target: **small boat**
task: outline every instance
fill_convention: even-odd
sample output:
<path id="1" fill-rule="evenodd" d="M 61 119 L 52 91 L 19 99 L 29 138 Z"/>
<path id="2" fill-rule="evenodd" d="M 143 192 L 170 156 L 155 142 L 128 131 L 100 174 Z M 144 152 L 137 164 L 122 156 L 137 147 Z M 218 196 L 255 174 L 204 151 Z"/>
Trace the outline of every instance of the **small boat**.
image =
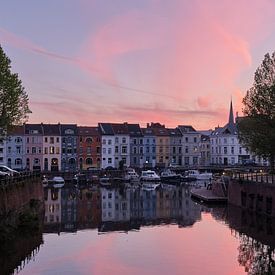
<path id="1" fill-rule="evenodd" d="M 53 186 L 55 188 L 62 188 L 65 184 L 65 179 L 64 181 L 63 177 L 57 176 L 56 177 L 52 177 L 54 178 L 50 180 L 47 180 L 47 185 L 49 186 Z M 43 185 L 45 186 L 44 184 L 46 184 L 46 180 L 44 181 L 43 181 Z"/>
<path id="2" fill-rule="evenodd" d="M 155 173 L 157 172 L 150 170 L 146 170 L 148 171 L 142 171 L 141 178 L 140 176 L 140 181 L 146 181 L 155 182 L 160 181 L 160 177 Z"/>
<path id="3" fill-rule="evenodd" d="M 134 169 L 128 169 L 126 172 L 124 179 L 127 181 L 137 181 L 139 180 L 139 176 Z"/>
<path id="4" fill-rule="evenodd" d="M 175 183 L 180 183 L 182 178 L 183 177 L 179 174 L 177 174 L 169 169 L 166 170 L 161 173 L 161 180 L 162 182 Z"/>
<path id="5" fill-rule="evenodd" d="M 186 177 L 190 179 L 197 180 L 208 180 L 212 179 L 212 173 L 206 173 L 208 172 L 201 173 L 197 170 L 188 170 L 186 173 Z"/>

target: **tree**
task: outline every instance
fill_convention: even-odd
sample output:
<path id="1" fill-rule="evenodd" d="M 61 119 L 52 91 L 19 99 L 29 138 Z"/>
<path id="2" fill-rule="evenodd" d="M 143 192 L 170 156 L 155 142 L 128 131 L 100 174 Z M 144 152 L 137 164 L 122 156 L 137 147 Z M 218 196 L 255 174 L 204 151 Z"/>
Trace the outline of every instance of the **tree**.
<path id="1" fill-rule="evenodd" d="M 243 100 L 244 107 L 243 109 L 244 117 L 238 120 L 238 128 L 240 140 L 245 146 L 249 147 L 252 152 L 259 156 L 261 156 L 269 159 L 271 171 L 274 172 L 275 150 L 275 52 L 270 56 L 267 52 L 261 65 L 257 69 L 255 73 L 253 86 L 248 90 Z"/>
<path id="2" fill-rule="evenodd" d="M 0 128 L 5 131 L 9 131 L 13 125 L 17 125 L 22 123 L 26 121 L 30 112 L 31 112 L 28 106 L 28 96 L 23 86 L 21 81 L 18 77 L 18 74 L 11 72 L 11 62 L 4 52 L 0 44 Z"/>

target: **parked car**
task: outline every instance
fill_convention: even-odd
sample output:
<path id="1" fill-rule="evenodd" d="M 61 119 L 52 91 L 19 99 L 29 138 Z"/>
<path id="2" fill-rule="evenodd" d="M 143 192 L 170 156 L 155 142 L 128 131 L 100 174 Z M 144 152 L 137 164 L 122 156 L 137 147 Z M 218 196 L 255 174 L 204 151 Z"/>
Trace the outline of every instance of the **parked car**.
<path id="1" fill-rule="evenodd" d="M 10 176 L 13 176 L 21 174 L 19 172 L 8 167 L 3 165 L 0 165 L 0 172 L 2 172 L 6 173 Z"/>

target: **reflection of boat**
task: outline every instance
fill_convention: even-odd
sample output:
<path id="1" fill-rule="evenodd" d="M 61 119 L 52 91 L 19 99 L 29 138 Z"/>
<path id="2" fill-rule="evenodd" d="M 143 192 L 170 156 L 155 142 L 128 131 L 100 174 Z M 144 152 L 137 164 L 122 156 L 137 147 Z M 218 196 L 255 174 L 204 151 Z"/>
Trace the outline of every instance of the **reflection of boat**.
<path id="1" fill-rule="evenodd" d="M 148 171 L 142 171 L 142 173 L 140 179 L 142 181 L 160 181 L 160 177 L 155 173 L 157 172 L 150 170 L 146 170 Z"/>
<path id="2" fill-rule="evenodd" d="M 104 176 L 99 179 L 101 185 L 104 186 L 110 186 L 111 184 L 110 178 L 106 176 Z"/>
<path id="3" fill-rule="evenodd" d="M 152 191 L 156 190 L 156 188 L 160 186 L 160 184 L 152 183 L 143 183 L 141 189 L 147 191 Z"/>
<path id="4" fill-rule="evenodd" d="M 127 171 L 124 179 L 127 181 L 137 181 L 139 180 L 139 176 L 134 169 L 128 169 Z"/>
<path id="5" fill-rule="evenodd" d="M 208 180 L 212 179 L 212 173 L 206 173 L 208 172 L 201 173 L 197 170 L 188 170 L 185 175 L 186 177 L 187 178 L 195 180 Z"/>
<path id="6" fill-rule="evenodd" d="M 63 178 L 58 176 L 54 177 L 52 178 L 54 179 L 48 180 L 47 181 L 48 186 L 52 186 L 56 188 L 62 188 L 65 184 L 65 182 Z M 44 183 L 43 184 L 44 186 Z"/>
<path id="7" fill-rule="evenodd" d="M 171 183 L 179 183 L 181 180 L 182 176 L 178 174 L 177 174 L 169 169 L 166 170 L 161 173 L 161 181 Z"/>

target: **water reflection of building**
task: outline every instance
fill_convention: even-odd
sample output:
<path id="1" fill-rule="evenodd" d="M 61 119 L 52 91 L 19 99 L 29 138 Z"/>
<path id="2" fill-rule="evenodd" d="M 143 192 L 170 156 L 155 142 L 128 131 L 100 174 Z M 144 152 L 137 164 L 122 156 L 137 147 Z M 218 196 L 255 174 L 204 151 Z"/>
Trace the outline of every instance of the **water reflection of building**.
<path id="1" fill-rule="evenodd" d="M 83 189 L 79 190 L 78 200 L 77 209 L 78 207 L 77 215 L 77 219 L 78 229 L 87 228 L 97 228 L 101 221 L 101 196 L 100 189 L 98 188 L 94 188 L 90 189 L 86 188 L 87 189 Z"/>
<path id="2" fill-rule="evenodd" d="M 187 186 L 186 187 L 182 189 L 181 196 L 182 196 L 181 211 L 181 216 L 179 224 L 184 227 L 193 225 L 195 222 L 201 219 L 201 206 L 196 203 L 197 202 L 192 201 L 190 193 L 190 188 L 191 187 Z"/>
<path id="3" fill-rule="evenodd" d="M 59 188 L 54 188 L 46 187 L 45 189 L 44 187 L 44 191 L 45 211 L 45 219 L 44 217 L 45 224 L 59 224 L 61 221 L 61 189 Z"/>
<path id="4" fill-rule="evenodd" d="M 61 206 L 62 220 L 61 218 L 62 226 L 62 230 L 67 231 L 75 231 L 77 228 L 76 223 L 77 225 L 77 196 L 78 190 L 74 187 L 63 187 L 61 190 Z"/>
<path id="5" fill-rule="evenodd" d="M 125 188 L 117 189 L 108 189 L 102 188 L 101 190 L 102 212 L 102 222 L 107 221 L 125 221 L 130 220 L 130 190 Z"/>

